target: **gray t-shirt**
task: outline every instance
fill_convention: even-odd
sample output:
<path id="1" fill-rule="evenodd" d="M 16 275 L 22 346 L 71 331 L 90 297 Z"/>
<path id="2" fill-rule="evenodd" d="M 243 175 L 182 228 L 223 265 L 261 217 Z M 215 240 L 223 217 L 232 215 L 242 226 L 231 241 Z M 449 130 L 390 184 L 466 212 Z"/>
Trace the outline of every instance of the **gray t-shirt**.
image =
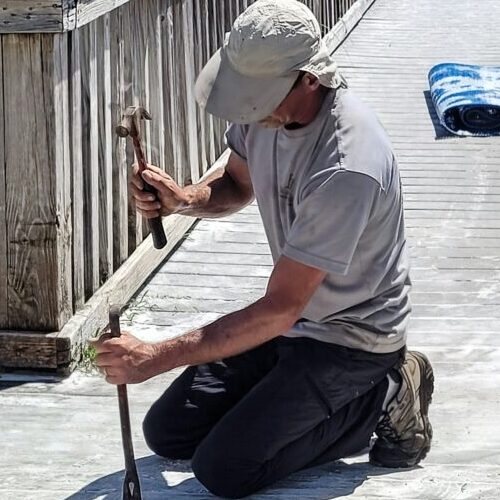
<path id="1" fill-rule="evenodd" d="M 243 125 L 230 125 L 226 133 L 227 143 L 231 150 L 247 161 L 254 190 L 273 258 L 275 262 L 283 255 L 305 264 L 327 271 L 328 275 L 316 291 L 303 313 L 302 318 L 286 335 L 293 337 L 301 336 L 377 353 L 394 352 L 405 345 L 408 318 L 411 308 L 409 297 L 410 282 L 404 226 L 401 184 L 397 164 L 387 135 L 374 113 L 347 88 L 328 93 L 318 114 L 313 122 L 299 129 L 267 129 L 257 124 Z"/>

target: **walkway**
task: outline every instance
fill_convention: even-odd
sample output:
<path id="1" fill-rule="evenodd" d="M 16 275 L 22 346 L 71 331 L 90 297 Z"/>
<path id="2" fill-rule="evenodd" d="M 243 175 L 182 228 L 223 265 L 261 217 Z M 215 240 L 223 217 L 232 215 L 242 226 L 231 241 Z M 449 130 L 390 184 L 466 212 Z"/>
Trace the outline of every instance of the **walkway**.
<path id="1" fill-rule="evenodd" d="M 295 475 L 253 499 L 321 499 L 348 498 L 368 500 L 497 499 L 500 491 L 500 339 L 500 139 L 461 139 L 447 136 L 437 122 L 428 97 L 426 75 L 432 64 L 444 61 L 499 64 L 500 39 L 497 35 L 500 4 L 497 0 L 377 0 L 338 52 L 338 60 L 353 89 L 375 108 L 390 134 L 400 160 L 405 193 L 408 235 L 413 259 L 414 309 L 409 346 L 424 350 L 432 360 L 436 374 L 436 390 L 430 416 L 436 432 L 432 451 L 421 467 L 407 471 L 392 471 L 369 467 L 366 454 Z M 0 498 L 4 499 L 119 499 L 123 464 L 114 389 L 96 377 L 77 374 L 62 383 L 5 384 L 0 394 L 1 431 L 0 436 Z M 200 222 L 171 260 L 161 268 L 125 314 L 134 332 L 150 340 L 175 335 L 243 306 L 261 294 L 272 266 L 256 207 L 223 220 Z M 211 498 L 192 476 L 188 463 L 163 461 L 151 456 L 141 437 L 140 424 L 144 412 L 174 374 L 170 374 L 130 389 L 135 441 L 145 500 L 169 498 L 202 499 Z"/>

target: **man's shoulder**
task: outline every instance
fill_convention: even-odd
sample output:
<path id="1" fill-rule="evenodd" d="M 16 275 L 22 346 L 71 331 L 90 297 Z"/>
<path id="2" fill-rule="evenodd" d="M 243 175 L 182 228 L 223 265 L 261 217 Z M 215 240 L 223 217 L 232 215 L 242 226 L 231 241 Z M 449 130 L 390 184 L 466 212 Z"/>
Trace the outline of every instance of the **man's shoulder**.
<path id="1" fill-rule="evenodd" d="M 342 89 L 335 102 L 332 112 L 332 118 L 336 124 L 336 129 L 342 162 L 342 168 L 346 170 L 365 174 L 376 180 L 379 184 L 384 185 L 384 178 L 393 165 L 394 161 L 393 149 L 388 135 L 374 110 L 361 99 L 350 89 Z"/>

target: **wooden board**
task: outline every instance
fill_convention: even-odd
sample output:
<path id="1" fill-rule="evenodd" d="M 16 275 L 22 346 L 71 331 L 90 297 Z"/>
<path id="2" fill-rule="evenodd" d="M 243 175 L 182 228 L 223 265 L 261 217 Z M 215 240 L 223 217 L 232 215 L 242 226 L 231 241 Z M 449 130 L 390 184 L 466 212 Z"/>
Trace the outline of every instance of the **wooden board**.
<path id="1" fill-rule="evenodd" d="M 77 27 L 83 26 L 99 18 L 130 1 L 131 0 L 77 0 L 75 3 L 77 4 L 76 11 Z"/>
<path id="2" fill-rule="evenodd" d="M 85 252 L 85 300 L 89 298 L 99 286 L 99 193 L 98 185 L 99 171 L 99 124 L 98 77 L 99 73 L 97 47 L 98 47 L 97 28 L 96 24 L 92 24 L 81 30 L 82 38 L 81 48 L 82 104 L 82 115 L 83 119 L 82 128 L 84 134 L 83 145 L 84 204 Z"/>
<path id="3" fill-rule="evenodd" d="M 20 332 L 0 331 L 0 368 L 56 369 L 62 365 L 68 365 L 70 358 L 69 343 L 64 340 L 58 341 L 54 334 L 30 332 Z"/>
<path id="4" fill-rule="evenodd" d="M 128 257 L 128 176 L 127 141 L 113 132 L 112 137 L 112 164 L 113 172 L 112 176 L 113 224 L 113 266 L 116 270 Z M 125 42 L 123 37 L 124 9 L 117 9 L 110 14 L 110 29 L 111 35 L 110 44 L 111 72 L 109 80 L 111 84 L 111 99 L 110 103 L 112 125 L 113 129 L 120 121 L 122 113 L 130 100 L 126 82 L 127 64 Z"/>
<path id="5" fill-rule="evenodd" d="M 114 130 L 115 126 L 112 122 L 111 103 L 112 94 L 111 85 L 111 35 L 109 14 L 105 14 L 95 21 L 98 42 L 97 47 L 97 68 L 98 72 L 97 85 L 98 104 L 99 170 L 98 176 L 99 224 L 99 285 L 107 281 L 113 272 L 113 155 L 112 151 Z"/>
<path id="6" fill-rule="evenodd" d="M 63 2 L 59 0 L 0 0 L 0 33 L 42 32 L 60 32 L 64 30 L 63 15 Z"/>
<path id="7" fill-rule="evenodd" d="M 57 230 L 55 239 L 57 256 L 55 275 L 50 276 L 51 285 L 57 293 L 57 305 L 58 311 L 57 322 L 54 329 L 60 329 L 71 316 L 73 311 L 72 286 L 72 243 L 71 238 L 72 226 L 71 165 L 70 136 L 69 86 L 68 77 L 69 72 L 68 59 L 68 34 L 56 34 L 48 44 L 47 57 L 52 59 L 53 69 L 53 75 L 50 90 L 53 94 L 53 116 L 50 110 L 47 114 L 47 138 L 53 141 L 53 153 L 49 158 L 49 168 L 52 168 L 52 190 L 51 194 L 54 198 L 52 210 L 54 210 L 57 224 Z M 51 101 L 46 98 L 46 103 Z"/>
<path id="8" fill-rule="evenodd" d="M 4 143 L 5 133 L 5 118 L 3 106 L 3 81 L 0 85 L 0 328 L 6 328 L 8 324 L 8 316 L 7 297 L 8 293 L 7 286 L 8 265 L 7 256 L 7 238 L 6 215 L 6 195 L 5 188 L 6 184 L 5 173 L 5 147 Z M 2 43 L 0 39 L 0 74 L 3 74 L 3 56 Z"/>
<path id="9" fill-rule="evenodd" d="M 69 183 L 68 160 L 69 149 L 66 136 L 67 85 L 63 76 L 67 74 L 66 58 L 66 40 L 44 35 L 21 36 L 12 35 L 3 40 L 4 113 L 8 117 L 9 126 L 5 128 L 5 170 L 8 277 L 8 328 L 50 330 L 57 329 L 69 316 L 71 305 L 71 287 L 67 272 L 70 268 L 68 222 L 71 216 L 68 201 Z"/>
<path id="10" fill-rule="evenodd" d="M 0 0 L 0 33 L 54 33 L 73 30 L 78 27 L 83 26 L 93 21 L 130 1 L 131 0 Z"/>
<path id="11" fill-rule="evenodd" d="M 71 157 L 72 179 L 72 219 L 73 275 L 73 311 L 82 306 L 85 300 L 85 252 L 84 209 L 83 134 L 82 115 L 83 111 L 82 96 L 82 77 L 80 40 L 81 36 L 79 29 L 70 34 L 71 46 L 70 70 L 71 102 L 70 118 L 71 122 Z"/>

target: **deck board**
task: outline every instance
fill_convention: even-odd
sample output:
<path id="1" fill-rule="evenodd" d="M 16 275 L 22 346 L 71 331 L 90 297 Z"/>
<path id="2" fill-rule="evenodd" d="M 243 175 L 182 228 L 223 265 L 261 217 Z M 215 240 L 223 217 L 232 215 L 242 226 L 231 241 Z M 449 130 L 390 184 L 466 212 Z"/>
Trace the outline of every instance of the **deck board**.
<path id="1" fill-rule="evenodd" d="M 298 473 L 252 499 L 270 500 L 351 498 L 361 500 L 424 500 L 451 499 L 494 500 L 500 490 L 500 334 L 500 138 L 459 138 L 447 136 L 429 105 L 426 75 L 432 64 L 447 61 L 497 65 L 500 43 L 497 33 L 500 4 L 497 0 L 377 0 L 337 52 L 337 59 L 352 88 L 377 111 L 392 140 L 400 163 L 405 195 L 406 224 L 412 263 L 414 314 L 410 325 L 409 346 L 427 352 L 436 370 L 436 391 L 430 414 L 435 434 L 433 447 L 422 467 L 405 471 L 389 471 L 368 466 L 366 454 Z M 0 497 L 4 500 L 23 498 L 84 500 L 119 498 L 122 476 L 122 458 L 114 389 L 95 376 L 77 374 L 60 384 L 42 381 L 19 385 L 19 376 L 0 376 L 0 402 L 2 419 L 22 426 L 3 426 L 0 435 Z M 227 218 L 200 222 L 175 254 L 156 273 L 127 310 L 123 319 L 137 335 L 152 340 L 174 336 L 251 302 L 263 294 L 272 265 L 256 205 Z M 209 495 L 193 477 L 187 462 L 167 462 L 151 456 L 141 436 L 140 423 L 145 410 L 179 371 L 130 388 L 133 427 L 144 498 L 208 499 Z M 22 429 L 29 426 L 31 443 L 28 449 Z M 15 482 L 22 470 L 23 487 Z M 43 450 L 43 459 L 32 450 Z"/>

